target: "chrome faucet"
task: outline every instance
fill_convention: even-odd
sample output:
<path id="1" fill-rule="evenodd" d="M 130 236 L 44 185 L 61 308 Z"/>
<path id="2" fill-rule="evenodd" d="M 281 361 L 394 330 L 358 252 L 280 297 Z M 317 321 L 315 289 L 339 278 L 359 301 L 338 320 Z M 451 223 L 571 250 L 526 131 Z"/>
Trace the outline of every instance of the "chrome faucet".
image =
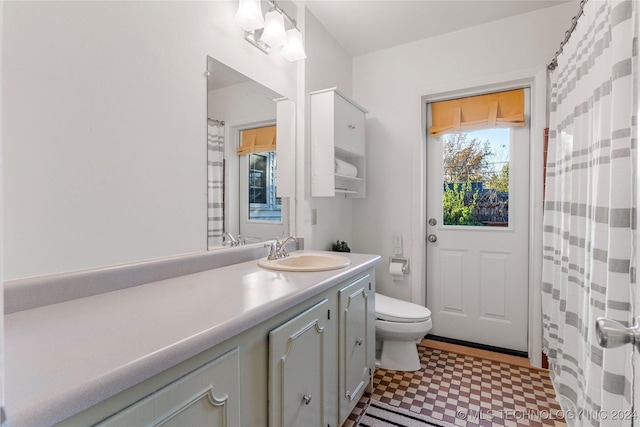
<path id="1" fill-rule="evenodd" d="M 292 240 L 296 242 L 299 240 L 294 236 L 289 236 L 286 240 L 282 242 L 277 239 L 269 244 L 265 245 L 265 247 L 270 247 L 270 251 L 267 257 L 268 260 L 273 260 L 287 257 L 289 255 L 286 249 L 287 244 Z"/>
<path id="2" fill-rule="evenodd" d="M 230 233 L 226 232 L 224 232 L 222 236 L 223 240 L 223 246 L 227 246 L 227 242 L 231 247 L 242 246 L 244 243 L 244 239 L 239 234 L 236 240 Z"/>
<path id="3" fill-rule="evenodd" d="M 293 240 L 293 241 L 297 243 L 298 241 L 296 237 L 294 236 L 289 236 L 284 242 L 280 243 L 276 253 L 276 257 L 279 258 L 283 258 L 289 256 L 288 252 L 286 251 L 286 247 L 289 242 Z"/>

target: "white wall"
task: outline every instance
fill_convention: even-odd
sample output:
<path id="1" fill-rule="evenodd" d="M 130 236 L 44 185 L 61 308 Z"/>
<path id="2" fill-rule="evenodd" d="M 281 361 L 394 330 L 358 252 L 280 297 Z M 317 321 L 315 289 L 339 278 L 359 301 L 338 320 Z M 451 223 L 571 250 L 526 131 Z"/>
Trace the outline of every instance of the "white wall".
<path id="1" fill-rule="evenodd" d="M 384 260 L 377 268 L 378 289 L 383 293 L 407 300 L 424 293 L 415 291 L 424 286 L 422 264 L 425 236 L 418 227 L 422 218 L 424 184 L 422 172 L 424 158 L 421 96 L 428 95 L 431 88 L 437 87 L 462 88 L 472 80 L 477 81 L 484 77 L 505 74 L 515 70 L 544 68 L 558 48 L 572 17 L 577 11 L 577 4 L 568 3 L 555 7 L 364 55 L 354 58 L 353 94 L 356 99 L 370 110 L 367 119 L 367 198 L 354 200 L 353 240 L 360 251 L 381 254 Z M 404 255 L 412 260 L 412 272 L 402 281 L 393 282 L 388 272 L 388 257 L 393 254 L 392 237 L 395 232 L 404 235 Z"/>
<path id="2" fill-rule="evenodd" d="M 207 54 L 291 99 L 297 99 L 297 66 L 274 53 L 267 56 L 243 40 L 243 30 L 233 22 L 237 0 L 204 2 L 5 2 L 2 30 L 4 41 L 3 112 L 5 223 L 4 251 L 6 279 L 100 266 L 206 250 L 206 58 Z M 295 7 L 286 2 L 286 11 L 296 17 Z"/>
<path id="3" fill-rule="evenodd" d="M 305 119 L 305 172 L 304 230 L 305 238 L 305 247 L 309 249 L 328 250 L 331 242 L 340 239 L 348 242 L 353 250 L 357 250 L 352 234 L 353 214 L 353 199 L 342 196 L 310 198 L 311 161 L 310 154 L 310 112 L 307 108 Z M 318 90 L 337 86 L 345 95 L 350 95 L 352 91 L 352 59 L 349 55 L 337 42 L 311 13 L 307 11 L 305 21 L 305 47 L 308 58 L 306 59 L 305 94 L 306 105 L 309 105 L 309 93 Z M 317 225 L 311 225 L 311 209 L 317 209 Z"/>

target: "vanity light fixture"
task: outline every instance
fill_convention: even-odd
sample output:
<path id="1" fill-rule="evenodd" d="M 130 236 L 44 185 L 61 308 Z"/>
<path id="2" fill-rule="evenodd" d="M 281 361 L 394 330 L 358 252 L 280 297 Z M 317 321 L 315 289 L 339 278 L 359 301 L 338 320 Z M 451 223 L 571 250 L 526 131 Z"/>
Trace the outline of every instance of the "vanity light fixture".
<path id="1" fill-rule="evenodd" d="M 251 31 L 265 27 L 265 22 L 262 15 L 262 11 L 260 3 L 260 0 L 239 0 L 239 6 L 234 21 L 246 31 Z"/>
<path id="2" fill-rule="evenodd" d="M 287 36 L 285 30 L 284 17 L 277 10 L 273 9 L 265 14 L 265 25 L 264 30 L 260 39 L 272 48 L 283 46 L 287 41 Z"/>
<path id="3" fill-rule="evenodd" d="M 288 40 L 287 44 L 284 45 L 281 51 L 281 55 L 286 59 L 292 62 L 307 58 L 303 46 L 302 39 L 302 35 L 300 31 L 296 28 L 292 28 L 286 32 Z"/>
<path id="4" fill-rule="evenodd" d="M 265 53 L 268 54 L 272 48 L 283 46 L 281 52 L 282 56 L 286 59 L 292 62 L 306 58 L 302 41 L 302 34 L 296 25 L 296 21 L 289 16 L 274 0 L 266 0 L 272 8 L 263 19 L 261 13 L 260 0 L 240 0 L 238 9 L 235 20 L 245 31 L 245 39 L 253 45 Z M 290 28 L 286 31 L 285 20 L 290 24 Z M 258 11 L 259 18 L 255 18 L 255 11 Z M 259 24 L 259 20 L 262 19 L 262 24 Z"/>

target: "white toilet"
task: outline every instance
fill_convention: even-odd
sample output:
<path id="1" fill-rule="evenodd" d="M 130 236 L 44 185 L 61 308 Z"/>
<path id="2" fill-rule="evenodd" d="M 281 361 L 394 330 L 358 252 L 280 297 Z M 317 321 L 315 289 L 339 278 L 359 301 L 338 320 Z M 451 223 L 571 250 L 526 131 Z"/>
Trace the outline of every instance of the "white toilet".
<path id="1" fill-rule="evenodd" d="M 420 369 L 420 363 L 416 344 L 423 338 L 432 327 L 431 313 L 429 309 L 420 305 L 396 299 L 376 293 L 375 298 L 376 323 L 375 330 L 377 351 L 381 345 L 380 358 L 376 361 L 376 365 L 381 368 L 402 371 L 415 371 Z"/>

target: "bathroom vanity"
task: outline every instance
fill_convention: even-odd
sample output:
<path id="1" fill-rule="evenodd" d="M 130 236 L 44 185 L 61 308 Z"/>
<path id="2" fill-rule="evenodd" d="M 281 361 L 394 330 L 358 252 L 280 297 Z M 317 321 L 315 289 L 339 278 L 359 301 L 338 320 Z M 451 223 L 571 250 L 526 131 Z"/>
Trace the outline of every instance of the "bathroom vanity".
<path id="1" fill-rule="evenodd" d="M 131 286 L 79 298 L 16 311 L 5 316 L 7 417 L 10 426 L 51 425 L 134 425 L 307 426 L 341 426 L 369 383 L 374 369 L 375 265 L 381 260 L 377 255 L 343 254 L 352 261 L 349 267 L 326 271 L 310 272 L 272 271 L 259 267 L 255 259 Z M 120 273 L 118 281 L 136 275 Z"/>

